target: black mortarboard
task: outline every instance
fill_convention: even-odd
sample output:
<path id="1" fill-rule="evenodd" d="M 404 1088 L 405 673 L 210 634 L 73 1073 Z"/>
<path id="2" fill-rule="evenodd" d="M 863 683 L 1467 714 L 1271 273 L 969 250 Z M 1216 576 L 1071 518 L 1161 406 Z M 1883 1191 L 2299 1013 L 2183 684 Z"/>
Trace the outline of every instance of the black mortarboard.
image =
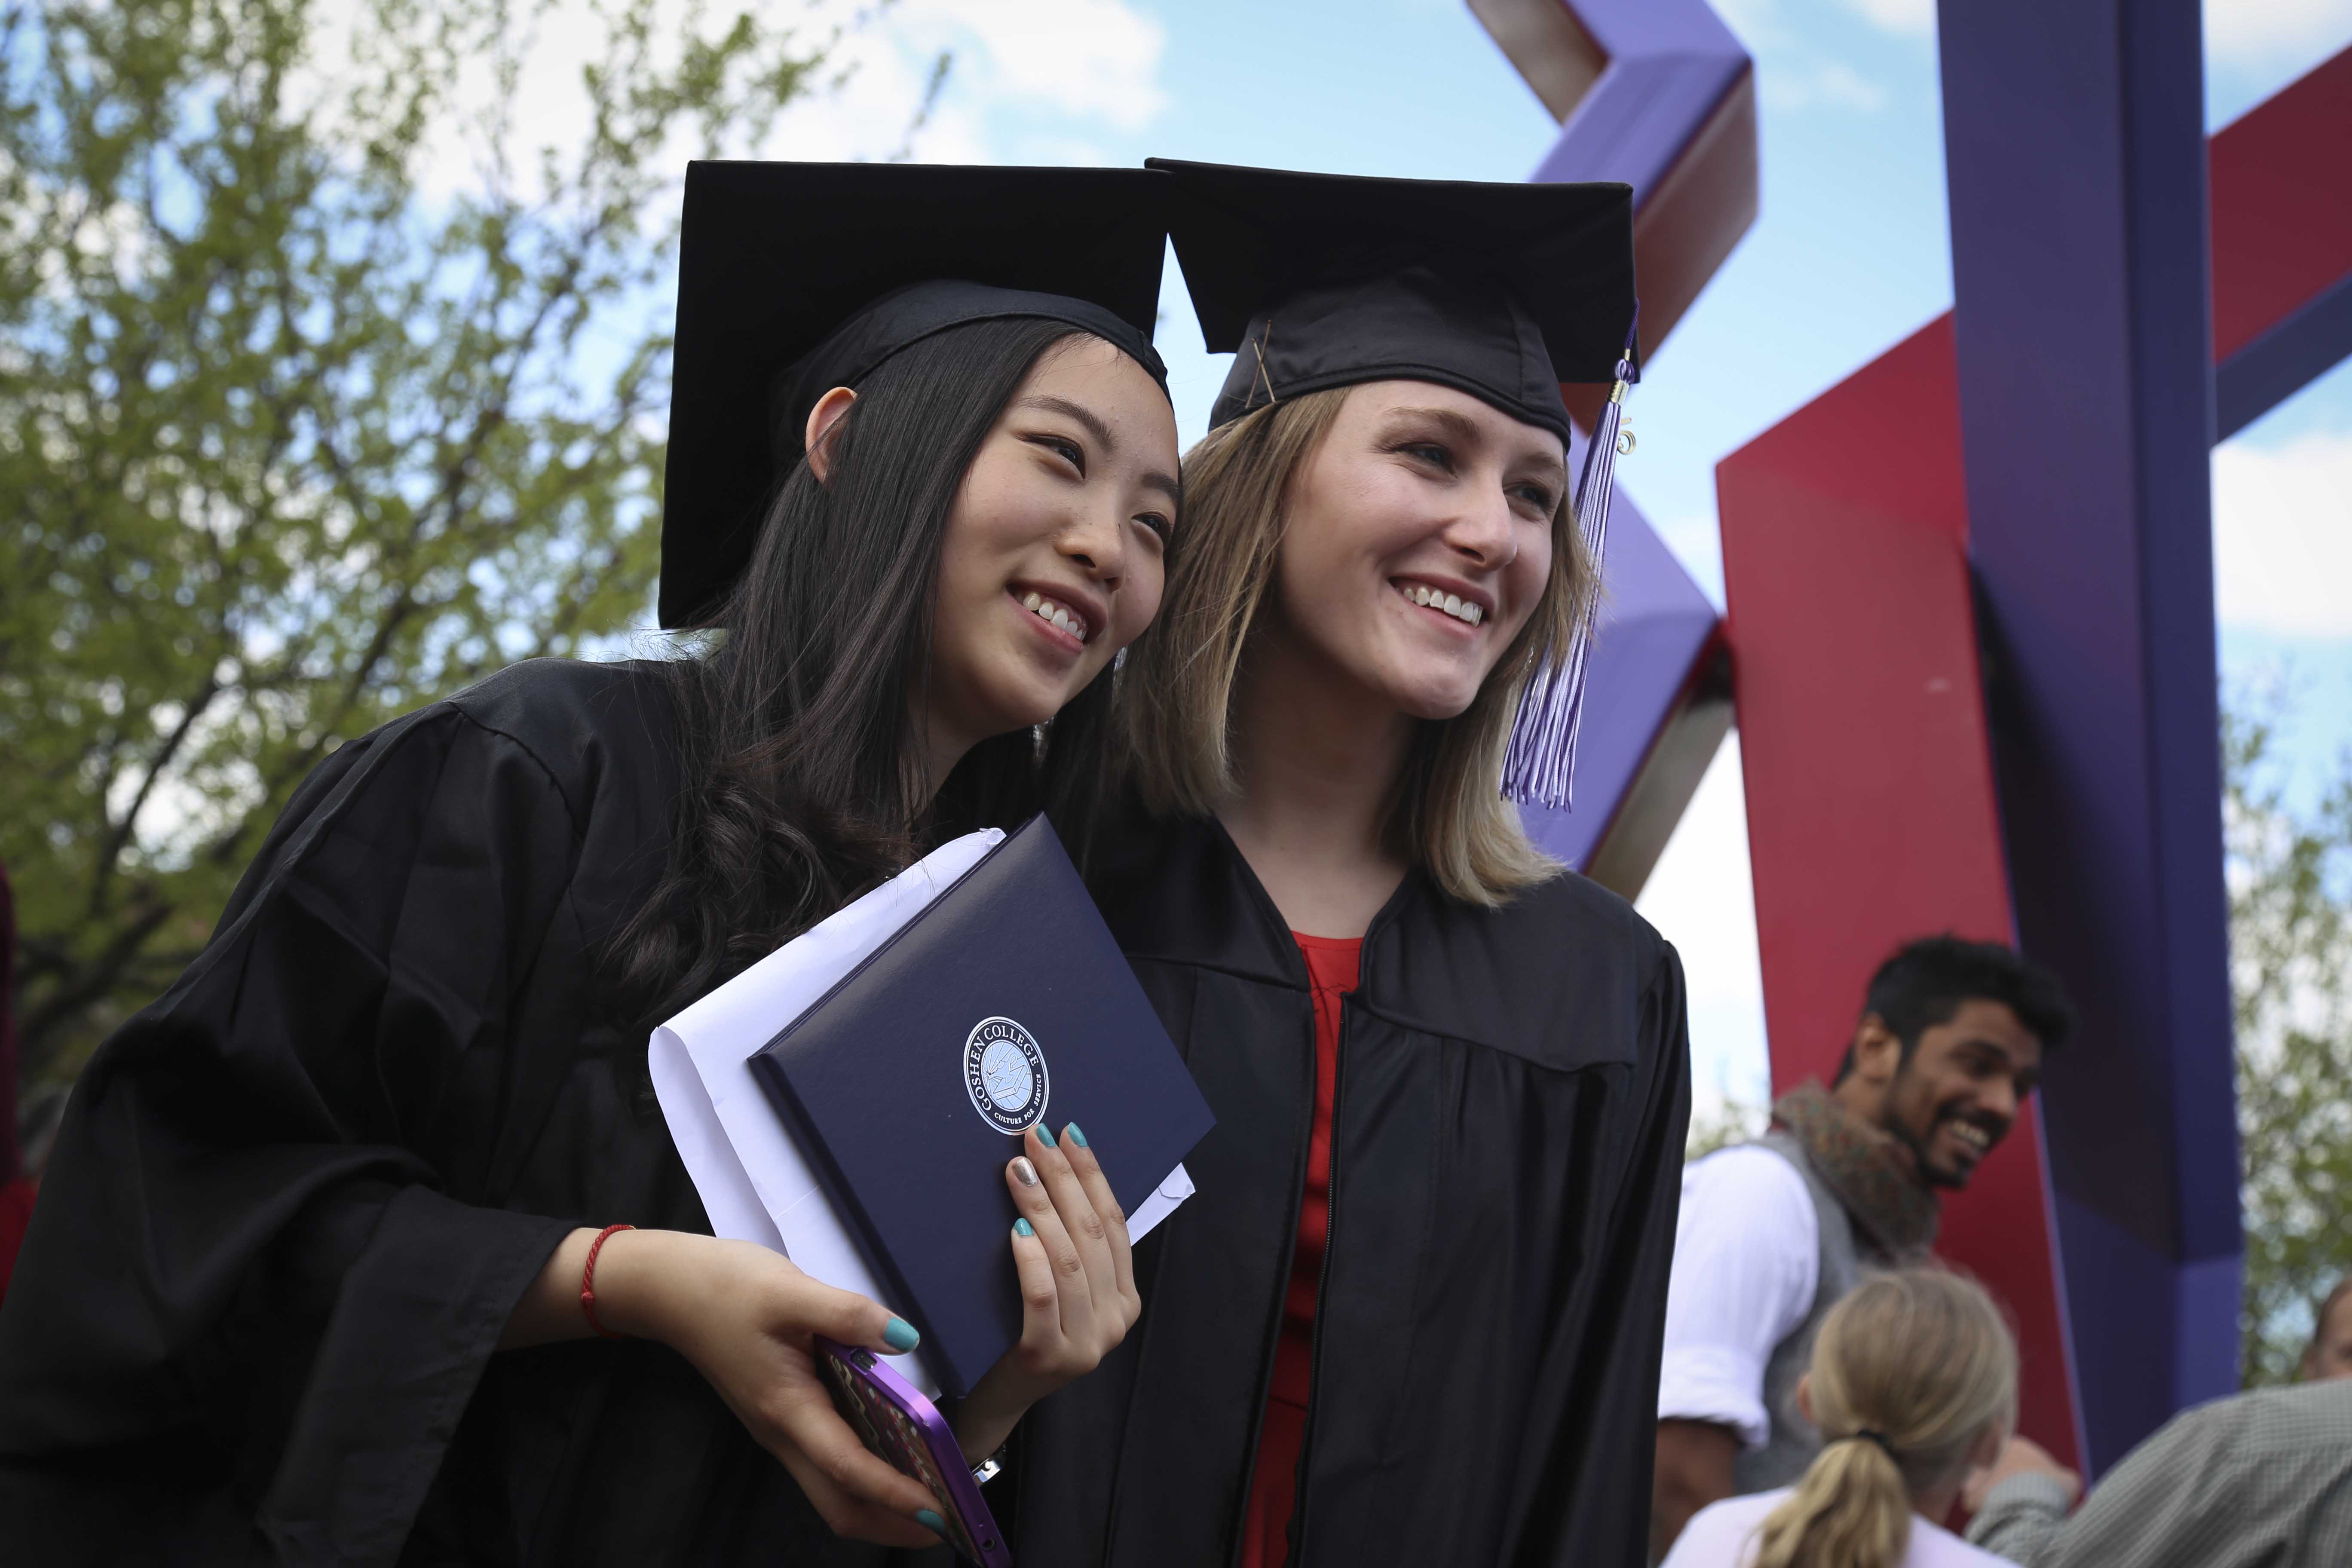
<path id="1" fill-rule="evenodd" d="M 1165 252 L 1167 180 L 1145 170 L 969 167 L 907 164 L 694 162 L 685 184 L 659 604 L 661 624 L 677 626 L 708 611 L 748 562 L 772 485 L 799 461 L 806 413 L 831 386 L 853 385 L 892 354 L 946 328 L 991 318 L 1034 317 L 1063 321 L 1114 342 L 1165 385 L 1165 369 L 1150 344 Z"/>
<path id="2" fill-rule="evenodd" d="M 1370 178 L 1152 160 L 1147 165 L 1174 177 L 1171 230 L 1209 350 L 1239 354 L 1210 417 L 1213 427 L 1271 400 L 1381 378 L 1426 380 L 1454 386 L 1568 438 L 1559 382 L 1608 382 L 1625 348 L 1634 308 L 1631 187 L 1622 184 L 1525 184 Z"/>
<path id="3" fill-rule="evenodd" d="M 1237 355 L 1209 417 L 1212 428 L 1298 394 L 1379 380 L 1423 380 L 1454 387 L 1572 443 L 1560 382 L 1613 382 L 1576 491 L 1576 516 L 1597 565 L 1601 556 L 1623 394 L 1636 366 L 1632 187 L 1622 184 L 1486 184 L 1341 176 L 1151 159 L 1146 164 L 1174 178 L 1170 229 L 1209 350 Z M 1590 638 L 1581 627 L 1570 648 L 1538 648 L 1500 782 L 1507 796 L 1567 805 Z"/>

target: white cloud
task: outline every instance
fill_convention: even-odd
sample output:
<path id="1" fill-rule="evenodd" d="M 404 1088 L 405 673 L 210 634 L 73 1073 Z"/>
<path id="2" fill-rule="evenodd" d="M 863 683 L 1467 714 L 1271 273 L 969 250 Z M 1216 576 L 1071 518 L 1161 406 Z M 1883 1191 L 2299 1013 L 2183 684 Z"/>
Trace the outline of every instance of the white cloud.
<path id="1" fill-rule="evenodd" d="M 1837 26 L 1813 15 L 1792 16 L 1786 0 L 1708 0 L 1714 9 L 1754 58 L 1758 89 L 1765 108 L 1782 111 L 1825 108 L 1874 111 L 1885 105 L 1885 90 L 1846 65 L 1824 56 L 1820 41 Z M 1934 0 L 1838 0 L 1838 4 L 1896 31 L 1908 30 L 1900 20 L 1914 11 L 1923 12 L 1932 31 Z M 1801 0 L 1802 10 L 1819 11 L 1824 0 Z"/>
<path id="2" fill-rule="evenodd" d="M 1702 1102 L 1716 1103 L 1726 1098 L 1752 1105 L 1769 1100 L 1769 1076 L 1738 737 L 1735 731 L 1719 750 L 1638 900 L 1637 907 L 1678 949 L 1685 973 L 1695 1083 Z"/>
<path id="3" fill-rule="evenodd" d="M 1846 8 L 1883 30 L 1904 37 L 1928 37 L 1934 36 L 1936 21 L 1935 0 L 1843 0 Z"/>
<path id="4" fill-rule="evenodd" d="M 2352 0 L 2210 0 L 2203 10 L 2208 58 L 2215 66 L 2248 68 L 2275 63 L 2315 63 L 2352 39 Z"/>
<path id="5" fill-rule="evenodd" d="M 1166 107 L 1167 98 L 1157 79 L 1166 33 L 1158 20 L 1122 0 L 906 0 L 901 8 L 885 15 L 885 26 L 904 30 L 909 37 L 970 50 L 958 60 L 984 101 L 1006 105 L 1045 106 L 1075 118 L 1100 120 L 1123 132 L 1140 131 Z"/>
<path id="6" fill-rule="evenodd" d="M 901 0 L 845 36 L 836 58 L 850 73 L 840 89 L 803 102 L 783 117 L 764 155 L 805 159 L 872 158 L 903 153 L 922 162 L 1083 163 L 1122 162 L 1101 150 L 1099 136 L 1140 131 L 1165 109 L 1169 98 L 1159 79 L 1166 36 L 1159 22 L 1125 0 Z M 908 134 L 908 121 L 942 53 L 953 57 L 946 86 L 923 127 Z"/>
<path id="7" fill-rule="evenodd" d="M 2222 622 L 2286 636 L 2352 637 L 2352 430 L 2314 432 L 2275 446 L 2232 440 L 2215 450 L 2212 468 L 2217 615 Z"/>
<path id="8" fill-rule="evenodd" d="M 1832 60 L 1803 65 L 1796 63 L 1760 65 L 1758 71 L 1759 89 L 1765 106 L 1776 110 L 1802 110 L 1815 108 L 1849 109 L 1871 113 L 1885 106 L 1885 90 L 1841 62 Z"/>
<path id="9" fill-rule="evenodd" d="M 2202 10 L 2208 59 L 2217 68 L 2253 68 L 2284 63 L 2312 65 L 2352 42 L 2352 0 L 2209 0 Z M 1937 0 L 1836 0 L 1842 9 L 1890 35 L 1924 39 L 1935 37 Z M 1742 38 L 1752 43 L 1789 30 L 1779 0 L 1712 0 L 1717 10 Z"/>
<path id="10" fill-rule="evenodd" d="M 906 155 L 933 163 L 982 163 L 1007 161 L 993 146 L 986 121 L 986 107 L 971 84 L 982 49 L 967 38 L 951 45 L 941 40 L 948 29 L 934 17 L 916 17 L 908 7 L 891 7 L 843 37 L 829 62 L 844 73 L 837 87 L 800 100 L 782 118 L 761 156 L 818 161 L 844 161 Z M 922 127 L 913 130 L 910 123 L 930 81 L 933 66 L 944 47 L 956 55 L 948 81 Z"/>
<path id="11" fill-rule="evenodd" d="M 1710 0 L 1713 9 L 1751 49 L 1760 47 L 1787 46 L 1817 39 L 1839 26 L 1837 18 L 1823 12 L 1841 11 L 1884 32 L 1907 37 L 1932 38 L 1936 22 L 1936 0 Z"/>
<path id="12" fill-rule="evenodd" d="M 536 196 L 541 153 L 555 149 L 567 167 L 592 131 L 593 110 L 583 72 L 622 56 L 606 9 L 589 0 L 551 0 L 514 6 L 500 55 L 478 28 L 458 40 L 456 76 L 436 105 L 416 166 L 418 188 L 430 198 L 479 190 L 501 175 L 519 195 Z M 379 0 L 330 0 L 317 8 L 309 68 L 297 82 L 295 96 L 317 103 L 331 122 L 355 100 L 352 88 L 382 82 L 386 60 L 394 58 Z M 650 36 L 656 67 L 674 67 L 689 38 L 714 41 L 733 20 L 732 14 L 714 19 L 696 0 L 656 0 Z M 764 26 L 814 40 L 831 31 L 832 20 L 776 0 L 755 1 L 752 13 Z M 425 34 L 433 24 L 395 13 L 396 36 L 410 40 Z M 679 163 L 693 153 L 682 140 L 669 151 Z M 729 149 L 740 157 L 756 150 Z"/>
<path id="13" fill-rule="evenodd" d="M 839 31 L 818 82 L 782 115 L 762 143 L 727 148 L 728 155 L 834 161 L 905 156 L 935 163 L 1106 163 L 1098 137 L 1142 130 L 1169 104 L 1160 76 L 1166 35 L 1159 21 L 1127 0 L 908 0 L 876 10 L 853 0 L 751 0 L 751 12 L 771 29 L 789 29 L 813 45 Z M 512 124 L 508 166 L 525 179 L 536 170 L 541 148 L 577 149 L 592 123 L 583 69 L 610 58 L 611 29 L 592 0 L 554 0 L 524 8 L 523 45 L 510 89 L 489 59 L 469 58 L 426 153 L 420 184 L 436 195 L 478 187 L 490 169 L 486 126 L 503 116 Z M 368 79 L 370 0 L 334 0 L 323 6 L 308 93 L 332 111 L 352 81 Z M 733 21 L 733 10 L 685 0 L 658 0 L 656 36 L 670 61 L 690 34 L 713 38 Z M 911 124 L 942 53 L 953 57 L 945 88 L 919 130 Z M 679 165 L 698 151 L 681 136 L 666 155 Z"/>

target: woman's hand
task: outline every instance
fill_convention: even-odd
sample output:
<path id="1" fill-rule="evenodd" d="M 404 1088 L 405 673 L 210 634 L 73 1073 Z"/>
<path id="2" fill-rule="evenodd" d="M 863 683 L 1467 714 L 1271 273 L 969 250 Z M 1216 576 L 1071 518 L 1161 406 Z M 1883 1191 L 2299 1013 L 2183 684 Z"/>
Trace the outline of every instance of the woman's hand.
<path id="1" fill-rule="evenodd" d="M 826 1523 L 838 1534 L 887 1545 L 923 1546 L 934 1543 L 935 1502 L 927 1489 L 871 1453 L 836 1410 L 812 1355 L 812 1334 L 888 1354 L 913 1348 L 915 1331 L 866 1298 L 814 1281 L 782 1256 L 759 1245 L 675 1231 L 628 1230 L 608 1236 L 595 1264 L 596 1317 L 610 1331 L 666 1342 L 695 1364 L 754 1438 L 786 1467 Z M 587 1332 L 578 1300 L 588 1231 L 580 1231 L 561 1247 L 542 1279 L 554 1278 L 559 1319 Z M 508 1343 L 572 1335 L 529 1333 L 520 1310 Z"/>
<path id="2" fill-rule="evenodd" d="M 1962 1489 L 1962 1504 L 1971 1514 L 1981 1511 L 1988 1493 L 2000 1482 L 2020 1474 L 2040 1474 L 2056 1480 L 2064 1491 L 2069 1508 L 2083 1492 L 2080 1474 L 2062 1465 L 2042 1447 L 2024 1437 L 2011 1436 L 1994 1464 L 1971 1473 Z"/>
<path id="3" fill-rule="evenodd" d="M 1009 1163 L 1003 1175 L 1020 1215 L 1011 1239 L 1024 1302 L 1023 1337 L 980 1382 L 953 1414 L 952 1426 L 967 1455 L 976 1458 L 993 1452 L 1033 1403 L 1093 1369 L 1120 1343 L 1141 1312 L 1125 1216 L 1081 1131 L 1071 1123 L 1057 1142 L 1048 1142 L 1042 1125 L 1024 1133 L 1024 1153 Z"/>

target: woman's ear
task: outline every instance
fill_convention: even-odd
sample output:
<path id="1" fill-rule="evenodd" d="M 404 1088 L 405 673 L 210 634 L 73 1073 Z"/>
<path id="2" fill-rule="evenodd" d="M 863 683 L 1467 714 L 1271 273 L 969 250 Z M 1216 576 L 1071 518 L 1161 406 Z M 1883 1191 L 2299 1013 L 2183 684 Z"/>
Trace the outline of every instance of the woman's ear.
<path id="1" fill-rule="evenodd" d="M 1801 1374 L 1794 1393 L 1794 1403 L 1799 1413 L 1807 1423 L 1818 1425 L 1810 1394 L 1810 1371 Z"/>
<path id="2" fill-rule="evenodd" d="M 829 482 L 833 458 L 829 442 L 841 418 L 857 400 L 857 395 L 852 388 L 836 386 L 824 393 L 809 413 L 804 433 L 804 447 L 811 469 L 820 483 Z"/>

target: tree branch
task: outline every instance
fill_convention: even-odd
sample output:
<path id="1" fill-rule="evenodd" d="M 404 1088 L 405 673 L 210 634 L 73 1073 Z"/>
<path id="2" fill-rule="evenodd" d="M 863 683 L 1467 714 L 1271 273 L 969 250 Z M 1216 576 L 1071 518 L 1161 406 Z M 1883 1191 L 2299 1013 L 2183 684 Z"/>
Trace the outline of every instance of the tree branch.
<path id="1" fill-rule="evenodd" d="M 117 989 L 121 974 L 149 938 L 173 912 L 172 904 L 161 900 L 151 903 L 112 936 L 102 950 L 76 973 L 68 969 L 67 977 L 19 1017 L 19 1068 L 21 1080 L 30 1081 L 44 1075 L 58 1048 L 52 1039 L 85 1010 Z"/>
<path id="2" fill-rule="evenodd" d="M 119 823 L 114 825 L 99 852 L 88 912 L 94 920 L 104 912 L 105 896 L 115 878 L 120 856 L 135 833 L 137 820 L 156 784 L 191 731 L 222 689 L 216 679 L 216 671 L 208 671 L 197 694 L 187 704 L 181 719 L 147 764 L 147 773 Z"/>

